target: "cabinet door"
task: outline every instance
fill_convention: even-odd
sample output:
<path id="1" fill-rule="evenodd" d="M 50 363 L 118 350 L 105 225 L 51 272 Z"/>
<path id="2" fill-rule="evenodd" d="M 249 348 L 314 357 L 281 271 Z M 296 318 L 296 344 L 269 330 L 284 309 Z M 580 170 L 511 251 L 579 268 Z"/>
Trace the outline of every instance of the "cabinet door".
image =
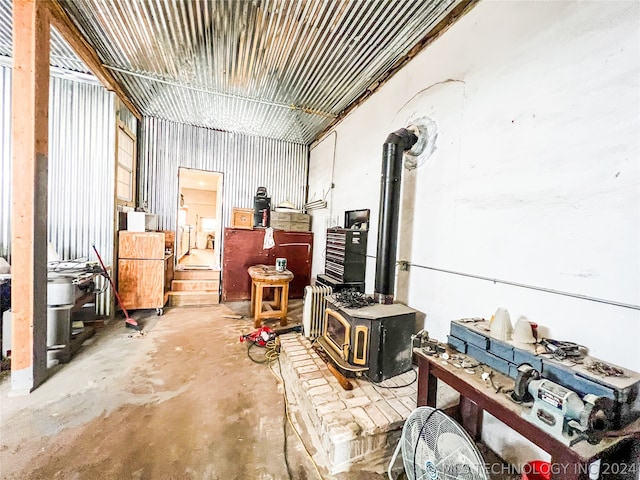
<path id="1" fill-rule="evenodd" d="M 287 269 L 294 274 L 294 279 L 291 281 L 289 289 L 289 298 L 303 298 L 304 294 L 304 287 L 310 285 L 313 241 L 313 233 L 309 232 L 296 232 L 274 231 L 274 238 L 276 245 L 271 251 L 270 264 L 275 264 L 275 258 L 287 258 Z"/>
<path id="2" fill-rule="evenodd" d="M 118 292 L 126 309 L 139 309 L 162 308 L 164 305 L 164 275 L 165 273 L 163 260 L 124 260 L 122 259 L 118 261 Z"/>
<path id="3" fill-rule="evenodd" d="M 232 229 L 226 228 L 224 235 L 224 246 L 222 280 L 222 291 L 223 301 L 231 301 L 246 300 L 251 298 L 251 280 L 247 270 L 251 266 L 259 264 L 272 264 L 276 262 L 270 260 L 270 250 L 263 250 L 264 230 L 250 230 Z"/>
<path id="4" fill-rule="evenodd" d="M 163 259 L 165 250 L 165 237 L 163 233 L 153 232 L 135 232 L 121 231 L 119 234 L 119 249 L 118 254 L 119 258 L 132 259 Z"/>

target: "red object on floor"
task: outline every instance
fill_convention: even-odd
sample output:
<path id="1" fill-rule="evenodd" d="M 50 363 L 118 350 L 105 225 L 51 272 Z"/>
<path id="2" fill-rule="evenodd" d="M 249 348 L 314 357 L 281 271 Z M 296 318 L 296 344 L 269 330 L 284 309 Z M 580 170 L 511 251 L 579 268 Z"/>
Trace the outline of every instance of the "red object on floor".
<path id="1" fill-rule="evenodd" d="M 537 460 L 526 463 L 522 470 L 522 480 L 551 480 L 551 465 L 549 462 L 538 460 Z"/>
<path id="2" fill-rule="evenodd" d="M 249 341 L 254 343 L 259 346 L 264 347 L 269 341 L 273 340 L 276 336 L 275 332 L 268 326 L 264 326 L 249 334 L 241 335 L 240 338 L 240 342 Z"/>

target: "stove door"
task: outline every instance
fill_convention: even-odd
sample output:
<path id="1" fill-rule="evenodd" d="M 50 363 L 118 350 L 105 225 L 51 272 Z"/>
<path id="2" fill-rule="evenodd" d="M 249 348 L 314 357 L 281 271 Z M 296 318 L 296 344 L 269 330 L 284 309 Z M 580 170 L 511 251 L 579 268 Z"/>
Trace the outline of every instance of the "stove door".
<path id="1" fill-rule="evenodd" d="M 368 377 L 376 383 L 408 371 L 412 367 L 412 348 L 411 337 L 415 329 L 415 313 L 382 319 L 379 323 L 379 332 L 372 331 L 372 347 Z M 373 341 L 378 339 L 377 351 L 372 350 L 377 347 Z"/>
<path id="2" fill-rule="evenodd" d="M 338 312 L 330 308 L 326 308 L 325 313 L 325 320 L 323 336 L 327 342 L 343 360 L 349 362 L 349 356 L 351 337 L 351 325 L 347 319 Z"/>

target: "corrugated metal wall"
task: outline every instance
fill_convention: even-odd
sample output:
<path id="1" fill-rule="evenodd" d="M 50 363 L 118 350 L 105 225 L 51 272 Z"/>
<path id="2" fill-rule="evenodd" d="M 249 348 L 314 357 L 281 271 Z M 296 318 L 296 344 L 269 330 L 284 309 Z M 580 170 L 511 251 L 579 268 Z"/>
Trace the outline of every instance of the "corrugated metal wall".
<path id="1" fill-rule="evenodd" d="M 114 95 L 99 85 L 52 77 L 50 84 L 49 117 L 49 240 L 56 248 L 62 259 L 90 258 L 95 259 L 91 246 L 94 242 L 108 266 L 113 260 L 115 121 Z M 0 67 L 0 88 L 2 95 L 0 150 L 2 154 L 0 161 L 1 183 L 0 202 L 0 255 L 10 257 L 11 167 L 11 96 L 10 92 L 11 68 Z M 101 295 L 99 302 L 99 311 L 108 313 L 109 295 Z"/>
<path id="2" fill-rule="evenodd" d="M 10 247 L 11 231 L 10 226 L 11 218 L 9 213 L 11 209 L 11 69 L 9 68 L 0 66 L 0 256 L 6 259 L 10 256 Z"/>
<path id="3" fill-rule="evenodd" d="M 273 206 L 287 200 L 300 208 L 304 205 L 308 162 L 308 149 L 306 145 L 259 137 L 235 134 L 145 117 L 143 121 L 140 143 L 140 179 L 139 184 L 141 201 L 147 201 L 150 210 L 159 215 L 159 229 L 175 230 L 178 200 L 178 167 L 186 167 L 223 173 L 223 226 L 229 226 L 232 207 L 253 208 L 253 198 L 258 186 L 266 187 Z"/>
<path id="4" fill-rule="evenodd" d="M 49 137 L 49 239 L 56 247 L 62 259 L 69 259 L 94 256 L 91 246 L 94 242 L 106 262 L 111 264 L 113 249 L 114 175 L 115 115 L 113 95 L 100 86 L 53 78 L 51 82 Z"/>

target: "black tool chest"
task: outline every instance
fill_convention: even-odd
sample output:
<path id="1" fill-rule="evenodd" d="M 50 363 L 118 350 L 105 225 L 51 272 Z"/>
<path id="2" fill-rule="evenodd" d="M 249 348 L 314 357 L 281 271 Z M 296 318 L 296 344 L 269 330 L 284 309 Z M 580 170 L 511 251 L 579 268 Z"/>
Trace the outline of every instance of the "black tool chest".
<path id="1" fill-rule="evenodd" d="M 331 228 L 327 230 L 326 241 L 325 274 L 335 279 L 340 282 L 364 282 L 365 277 L 367 242 L 367 236 L 368 232 L 364 230 L 354 230 L 338 228 Z"/>

